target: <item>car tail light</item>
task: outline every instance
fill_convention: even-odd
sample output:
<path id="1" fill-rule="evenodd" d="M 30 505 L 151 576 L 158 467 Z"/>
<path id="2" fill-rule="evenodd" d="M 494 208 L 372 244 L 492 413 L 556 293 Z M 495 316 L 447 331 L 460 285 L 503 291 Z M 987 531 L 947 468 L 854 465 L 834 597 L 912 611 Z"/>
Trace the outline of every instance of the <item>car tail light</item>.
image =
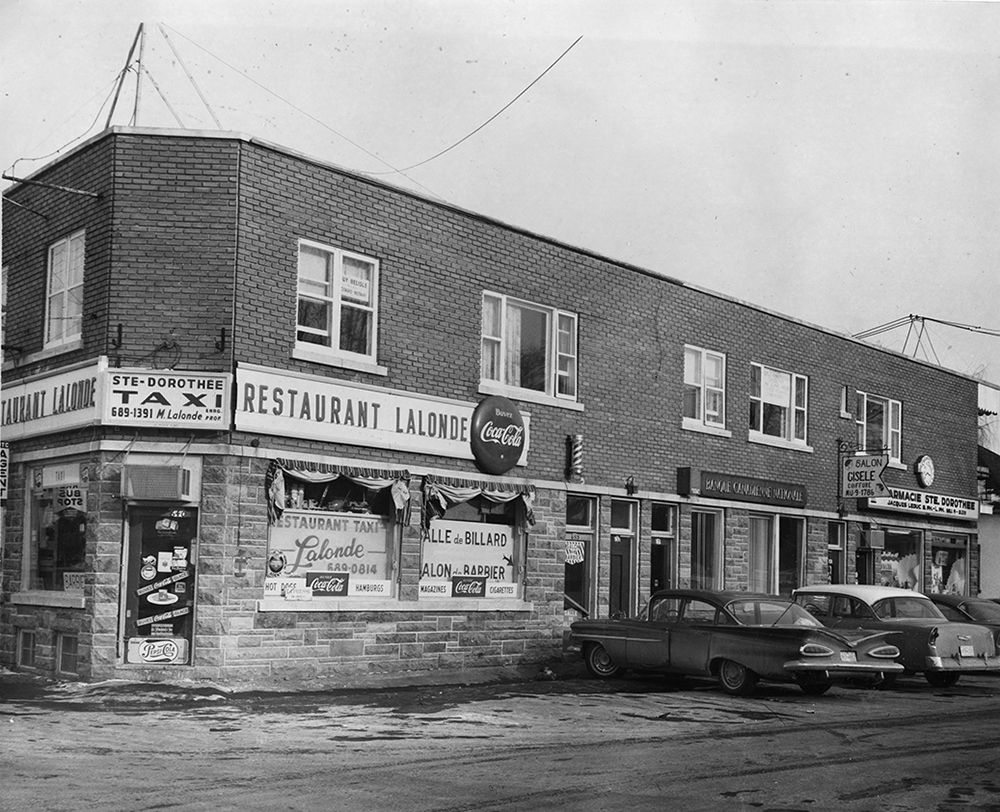
<path id="1" fill-rule="evenodd" d="M 833 655 L 835 653 L 832 649 L 822 645 L 814 643 L 807 643 L 800 647 L 800 653 L 805 656 L 810 656 L 821 657 Z"/>
<path id="2" fill-rule="evenodd" d="M 930 630 L 928 641 L 928 645 L 935 646 L 940 634 L 940 631 L 938 627 L 935 627 Z"/>
<path id="3" fill-rule="evenodd" d="M 896 646 L 886 645 L 873 649 L 867 653 L 871 656 L 881 658 L 894 659 L 900 655 L 900 651 Z"/>

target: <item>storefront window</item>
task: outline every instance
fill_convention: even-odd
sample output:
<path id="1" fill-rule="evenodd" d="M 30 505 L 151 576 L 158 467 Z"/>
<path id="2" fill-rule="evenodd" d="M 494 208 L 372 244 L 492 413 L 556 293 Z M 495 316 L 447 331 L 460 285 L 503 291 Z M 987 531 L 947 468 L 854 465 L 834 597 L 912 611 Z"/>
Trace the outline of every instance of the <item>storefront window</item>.
<path id="1" fill-rule="evenodd" d="M 722 589 L 721 544 L 720 534 L 722 522 L 722 513 L 703 511 L 692 511 L 691 568 L 690 586 L 694 589 Z"/>
<path id="2" fill-rule="evenodd" d="M 535 488 L 512 483 L 433 476 L 425 476 L 423 482 L 422 537 L 419 591 L 420 599 L 475 599 L 516 600 L 522 596 L 524 576 L 523 551 L 528 530 L 534 523 Z"/>
<path id="3" fill-rule="evenodd" d="M 408 474 L 364 469 L 342 469 L 334 466 L 299 464 L 282 460 L 272 464 L 267 476 L 270 528 L 264 597 L 306 602 L 321 598 L 374 598 L 391 596 L 394 592 L 397 552 L 398 524 L 408 521 Z"/>
<path id="4" fill-rule="evenodd" d="M 82 591 L 84 583 L 86 527 L 87 523 L 85 486 L 78 484 L 43 486 L 47 484 L 40 469 L 36 476 L 36 487 L 32 493 L 32 519 L 29 554 L 30 588 L 38 590 L 65 591 Z"/>
<path id="5" fill-rule="evenodd" d="M 774 551 L 773 522 L 771 517 L 763 516 L 749 516 L 749 581 L 748 586 L 750 591 L 770 594 L 774 592 Z"/>
<path id="6" fill-rule="evenodd" d="M 828 522 L 828 575 L 830 584 L 846 584 L 845 558 L 847 527 L 845 522 Z"/>
<path id="7" fill-rule="evenodd" d="M 778 595 L 790 596 L 793 590 L 802 585 L 804 569 L 805 549 L 805 521 L 801 519 L 781 516 L 778 523 Z"/>
<path id="8" fill-rule="evenodd" d="M 882 585 L 922 591 L 921 566 L 921 533 L 917 531 L 904 531 L 889 529 L 885 530 L 884 545 L 879 557 L 878 583 Z"/>
<path id="9" fill-rule="evenodd" d="M 968 558 L 968 538 L 964 536 L 947 537 L 943 536 L 933 536 L 931 546 L 930 585 L 927 591 L 933 593 L 945 593 L 961 595 L 969 595 L 967 566 Z"/>
<path id="10" fill-rule="evenodd" d="M 589 616 L 592 602 L 591 577 L 591 565 L 593 560 L 597 504 L 596 498 L 569 494 L 566 500 L 566 545 L 564 579 L 564 608 L 575 610 L 585 616 Z"/>

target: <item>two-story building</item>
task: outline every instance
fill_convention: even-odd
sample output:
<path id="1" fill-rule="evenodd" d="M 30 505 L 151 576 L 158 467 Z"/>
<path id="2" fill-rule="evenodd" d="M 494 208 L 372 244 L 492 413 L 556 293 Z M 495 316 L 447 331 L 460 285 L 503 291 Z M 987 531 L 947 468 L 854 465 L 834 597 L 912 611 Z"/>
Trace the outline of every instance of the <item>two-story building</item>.
<path id="1" fill-rule="evenodd" d="M 678 280 L 685 269 L 643 269 L 555 241 L 239 134 L 112 127 L 4 192 L 3 261 L 8 293 L 1 424 L 9 459 L 0 604 L 0 663 L 74 678 L 191 679 L 233 684 L 340 684 L 530 669 L 559 661 L 568 625 L 577 617 L 635 611 L 654 588 L 676 585 L 787 593 L 802 584 L 856 579 L 926 590 L 978 591 L 976 381 Z"/>

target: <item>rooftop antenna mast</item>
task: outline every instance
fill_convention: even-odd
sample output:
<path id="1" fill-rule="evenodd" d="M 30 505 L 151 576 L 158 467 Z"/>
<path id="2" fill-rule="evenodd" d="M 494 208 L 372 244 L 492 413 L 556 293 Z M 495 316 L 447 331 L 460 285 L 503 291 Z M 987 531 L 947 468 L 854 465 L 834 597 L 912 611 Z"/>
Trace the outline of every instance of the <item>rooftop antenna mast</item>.
<path id="1" fill-rule="evenodd" d="M 113 116 L 116 109 L 117 103 L 137 45 L 143 38 L 144 25 L 140 23 L 136 36 L 129 50 L 125 65 L 120 75 L 110 110 L 105 129 L 110 128 Z M 138 99 L 140 83 L 140 74 L 137 70 L 137 96 L 135 106 L 135 114 L 137 114 L 138 108 Z"/>

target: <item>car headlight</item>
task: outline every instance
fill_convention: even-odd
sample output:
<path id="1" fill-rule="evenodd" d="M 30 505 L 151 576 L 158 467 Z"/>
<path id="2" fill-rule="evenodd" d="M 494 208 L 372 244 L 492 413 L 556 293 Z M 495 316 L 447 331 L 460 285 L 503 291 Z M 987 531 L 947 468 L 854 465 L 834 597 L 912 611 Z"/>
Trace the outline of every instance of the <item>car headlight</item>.
<path id="1" fill-rule="evenodd" d="M 833 649 L 816 643 L 807 643 L 800 647 L 799 651 L 803 656 L 820 657 L 830 656 L 834 653 Z"/>
<path id="2" fill-rule="evenodd" d="M 900 651 L 896 646 L 886 645 L 873 649 L 868 652 L 870 656 L 880 658 L 894 659 L 900 655 Z"/>

